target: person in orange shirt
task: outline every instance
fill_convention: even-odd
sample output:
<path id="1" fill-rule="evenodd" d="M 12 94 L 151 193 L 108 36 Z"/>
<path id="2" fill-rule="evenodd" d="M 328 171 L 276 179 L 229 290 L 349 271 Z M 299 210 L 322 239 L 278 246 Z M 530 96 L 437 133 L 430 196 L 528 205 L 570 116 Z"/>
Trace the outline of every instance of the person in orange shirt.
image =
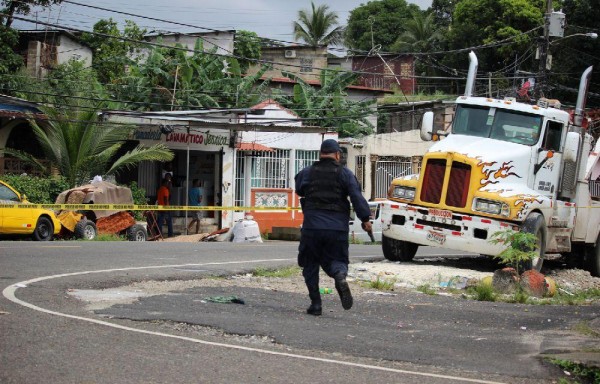
<path id="1" fill-rule="evenodd" d="M 157 195 L 158 205 L 165 206 L 170 206 L 170 186 L 171 182 L 169 177 L 165 177 L 162 181 L 161 186 L 157 191 Z M 165 220 L 167 225 L 168 231 L 168 237 L 173 237 L 173 228 L 171 211 L 159 211 L 158 216 L 158 225 L 161 233 L 163 233 L 163 224 Z"/>

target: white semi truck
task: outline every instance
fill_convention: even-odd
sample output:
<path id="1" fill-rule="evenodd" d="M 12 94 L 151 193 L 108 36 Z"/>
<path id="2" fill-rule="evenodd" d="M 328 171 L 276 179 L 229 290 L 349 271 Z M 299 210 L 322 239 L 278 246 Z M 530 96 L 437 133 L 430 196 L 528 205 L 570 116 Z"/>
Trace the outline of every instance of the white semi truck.
<path id="1" fill-rule="evenodd" d="M 420 245 L 424 245 L 496 256 L 506 247 L 489 241 L 494 233 L 508 229 L 525 231 L 537 235 L 538 253 L 527 267 L 540 270 L 545 254 L 563 254 L 572 263 L 584 266 L 594 275 L 600 276 L 600 202 L 591 197 L 589 183 L 600 175 L 598 159 L 599 145 L 592 150 L 593 137 L 586 131 L 585 102 L 592 67 L 588 68 L 581 77 L 578 99 L 574 113 L 561 110 L 557 102 L 543 99 L 535 105 L 517 102 L 512 97 L 503 100 L 472 96 L 477 69 L 477 56 L 470 52 L 470 65 L 465 94 L 457 98 L 451 129 L 434 131 L 433 126 L 433 112 L 425 112 L 420 134 L 423 140 L 437 140 L 424 156 L 420 173 L 394 179 L 382 208 L 382 245 L 384 256 L 392 261 L 411 261 Z"/>

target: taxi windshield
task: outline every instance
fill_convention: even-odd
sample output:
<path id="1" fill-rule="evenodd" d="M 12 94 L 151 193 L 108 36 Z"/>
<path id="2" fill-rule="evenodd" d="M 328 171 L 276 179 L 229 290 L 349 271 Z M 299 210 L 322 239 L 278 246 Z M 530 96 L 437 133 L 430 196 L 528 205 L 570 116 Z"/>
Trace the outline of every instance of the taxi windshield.
<path id="1" fill-rule="evenodd" d="M 455 134 L 483 137 L 526 145 L 532 145 L 538 142 L 540 134 L 542 120 L 541 116 L 496 108 L 490 108 L 466 105 L 458 105 L 456 111 L 452 131 Z"/>

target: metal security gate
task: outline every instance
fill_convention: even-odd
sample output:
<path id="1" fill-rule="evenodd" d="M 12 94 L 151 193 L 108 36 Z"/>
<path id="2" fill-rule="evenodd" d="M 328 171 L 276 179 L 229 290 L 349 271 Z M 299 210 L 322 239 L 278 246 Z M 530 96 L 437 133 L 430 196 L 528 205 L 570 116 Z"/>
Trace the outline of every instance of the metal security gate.
<path id="1" fill-rule="evenodd" d="M 409 157 L 379 157 L 373 163 L 374 173 L 373 171 L 374 178 L 372 194 L 372 199 L 381 198 L 386 198 L 388 189 L 393 179 L 399 177 L 408 175 L 419 171 L 417 170 L 413 171 L 413 160 Z"/>

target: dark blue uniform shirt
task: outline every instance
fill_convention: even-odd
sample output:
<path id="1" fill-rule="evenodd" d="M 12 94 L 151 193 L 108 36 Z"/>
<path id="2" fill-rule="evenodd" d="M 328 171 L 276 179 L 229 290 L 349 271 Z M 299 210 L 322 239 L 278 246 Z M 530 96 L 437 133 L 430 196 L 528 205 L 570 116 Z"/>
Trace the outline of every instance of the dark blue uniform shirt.
<path id="1" fill-rule="evenodd" d="M 324 229 L 345 231 L 349 232 L 349 214 L 342 212 L 327 210 L 303 210 L 304 219 L 303 222 L 303 228 L 308 229 L 315 229 L 319 230 Z M 368 203 L 361 193 L 359 184 L 354 174 L 346 167 L 342 167 L 340 178 L 342 183 L 348 192 L 349 197 L 358 218 L 363 222 L 368 221 L 371 214 Z M 304 197 L 310 183 L 310 167 L 306 167 L 295 176 L 296 192 L 299 196 Z M 323 161 L 334 161 L 329 159 L 322 160 Z"/>

